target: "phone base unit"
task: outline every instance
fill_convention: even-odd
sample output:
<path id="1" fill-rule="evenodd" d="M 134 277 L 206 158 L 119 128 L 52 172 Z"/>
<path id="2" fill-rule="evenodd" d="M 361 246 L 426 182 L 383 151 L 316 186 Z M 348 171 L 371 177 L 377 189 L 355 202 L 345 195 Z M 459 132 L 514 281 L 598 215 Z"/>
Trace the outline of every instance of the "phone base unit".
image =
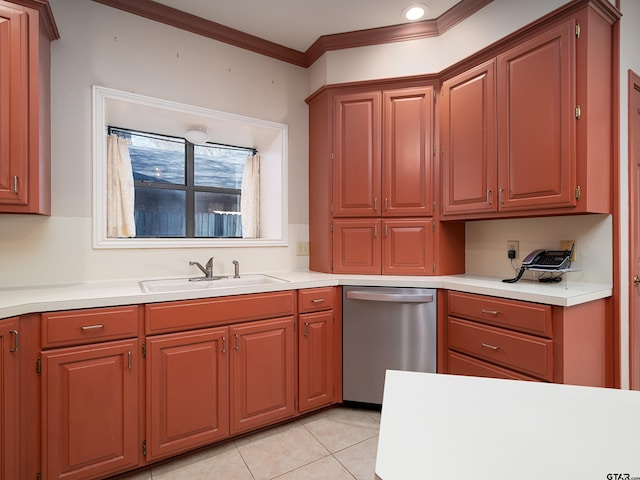
<path id="1" fill-rule="evenodd" d="M 508 283 L 514 283 L 520 280 L 526 270 L 531 270 L 547 272 L 557 272 L 564 273 L 571 265 L 571 259 L 573 254 L 574 244 L 570 250 L 555 250 L 555 251 L 540 249 L 532 251 L 523 261 L 521 266 L 516 276 L 510 279 L 504 279 L 503 282 Z M 539 281 L 551 282 L 560 280 L 560 275 L 554 276 L 540 277 Z"/>

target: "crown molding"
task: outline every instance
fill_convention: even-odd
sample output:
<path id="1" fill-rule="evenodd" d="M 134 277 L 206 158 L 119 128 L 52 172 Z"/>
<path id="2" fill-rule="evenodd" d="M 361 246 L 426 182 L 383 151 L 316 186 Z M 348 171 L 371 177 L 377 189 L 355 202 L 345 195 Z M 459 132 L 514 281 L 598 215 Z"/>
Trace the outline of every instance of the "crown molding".
<path id="1" fill-rule="evenodd" d="M 328 51 L 426 38 L 440 35 L 491 2 L 493 0 L 462 0 L 452 8 L 436 19 L 385 27 L 322 36 L 304 53 L 217 23 L 150 0 L 92 0 L 95 2 L 216 40 L 302 67 L 307 68 Z"/>
<path id="2" fill-rule="evenodd" d="M 51 42 L 52 41 L 61 38 L 55 22 L 51 8 L 49 4 L 49 0 L 11 0 L 11 3 L 15 4 L 38 11 L 40 20 L 45 33 Z"/>

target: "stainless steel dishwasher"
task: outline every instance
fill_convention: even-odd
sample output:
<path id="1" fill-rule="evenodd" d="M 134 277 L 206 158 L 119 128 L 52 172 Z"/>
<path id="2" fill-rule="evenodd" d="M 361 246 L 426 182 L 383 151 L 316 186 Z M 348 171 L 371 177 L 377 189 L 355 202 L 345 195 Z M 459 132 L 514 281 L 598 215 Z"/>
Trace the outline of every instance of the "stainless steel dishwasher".
<path id="1" fill-rule="evenodd" d="M 437 322 L 437 295 L 435 289 L 383 287 L 367 287 L 345 286 L 343 292 L 343 401 L 371 404 L 382 404 L 385 373 L 387 369 L 427 372 L 436 372 L 437 354 L 436 326 Z"/>

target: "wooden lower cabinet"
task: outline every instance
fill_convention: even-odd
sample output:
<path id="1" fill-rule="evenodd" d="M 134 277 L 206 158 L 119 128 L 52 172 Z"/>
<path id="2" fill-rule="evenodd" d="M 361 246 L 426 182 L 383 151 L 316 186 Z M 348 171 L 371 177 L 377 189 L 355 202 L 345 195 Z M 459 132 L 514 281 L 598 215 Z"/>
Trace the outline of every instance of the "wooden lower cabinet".
<path id="1" fill-rule="evenodd" d="M 18 420 L 19 416 L 18 407 L 18 361 L 17 352 L 19 347 L 18 318 L 11 318 L 4 320 L 0 320 L 0 480 L 11 480 L 20 478 L 18 468 L 18 453 L 19 437 Z"/>
<path id="2" fill-rule="evenodd" d="M 229 434 L 229 353 L 227 349 L 228 327 L 222 327 L 147 338 L 147 361 L 146 365 L 147 387 L 147 460 L 152 461 L 226 438 Z"/>
<path id="3" fill-rule="evenodd" d="M 294 316 L 234 325 L 230 327 L 231 354 L 230 365 L 230 428 L 231 434 L 243 432 L 294 416 L 295 411 L 294 402 L 295 368 L 294 363 L 295 355 Z"/>
<path id="4" fill-rule="evenodd" d="M 99 478 L 139 466 L 141 448 L 139 436 L 139 370 L 138 361 L 139 344 L 137 339 L 53 350 L 42 353 L 42 396 L 43 474 L 46 479 L 72 479 Z"/>
<path id="5" fill-rule="evenodd" d="M 438 298 L 444 301 L 439 304 L 440 340 L 439 372 L 478 376 L 545 381 L 578 385 L 606 387 L 613 386 L 612 365 L 612 353 L 607 349 L 608 328 L 609 322 L 606 298 L 571 307 L 554 306 L 467 293 L 449 291 Z"/>
<path id="6" fill-rule="evenodd" d="M 334 314 L 333 310 L 317 312 L 299 315 L 298 332 L 298 367 L 299 371 L 298 392 L 298 411 L 302 413 L 322 406 L 331 404 L 334 400 L 334 374 L 333 361 L 334 349 L 333 332 Z"/>

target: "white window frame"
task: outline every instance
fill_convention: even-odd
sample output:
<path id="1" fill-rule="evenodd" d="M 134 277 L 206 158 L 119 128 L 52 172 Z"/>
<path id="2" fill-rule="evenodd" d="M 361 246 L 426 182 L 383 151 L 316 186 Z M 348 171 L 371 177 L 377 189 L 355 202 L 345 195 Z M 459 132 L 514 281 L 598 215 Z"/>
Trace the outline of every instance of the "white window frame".
<path id="1" fill-rule="evenodd" d="M 288 185 L 287 176 L 288 129 L 287 125 L 180 103 L 112 89 L 100 86 L 93 86 L 93 249 L 177 248 L 288 246 Z M 260 224 L 261 238 L 253 239 L 231 238 L 111 238 L 107 237 L 106 142 L 106 133 L 109 120 L 109 102 L 130 103 L 132 108 L 139 107 L 155 109 L 170 118 L 176 117 L 177 128 L 185 128 L 179 123 L 185 118 L 202 122 L 218 124 L 227 129 L 235 124 L 256 134 L 256 142 L 264 142 L 264 145 L 253 144 L 261 156 L 261 177 Z M 141 126 L 117 125 L 123 128 L 143 129 Z"/>

